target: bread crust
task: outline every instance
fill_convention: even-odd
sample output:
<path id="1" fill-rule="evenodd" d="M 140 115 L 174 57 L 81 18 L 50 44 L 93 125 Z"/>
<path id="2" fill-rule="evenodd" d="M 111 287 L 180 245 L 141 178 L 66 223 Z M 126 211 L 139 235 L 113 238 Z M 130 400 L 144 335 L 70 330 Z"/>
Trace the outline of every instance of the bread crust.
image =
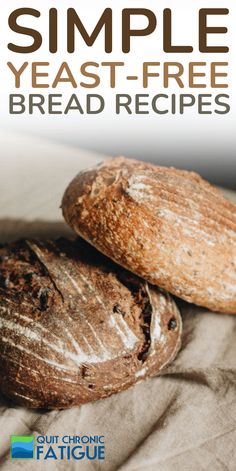
<path id="1" fill-rule="evenodd" d="M 63 214 L 68 224 L 80 235 L 92 244 L 99 250 L 122 266 L 152 283 L 187 301 L 219 312 L 236 313 L 236 205 L 225 199 L 220 191 L 205 181 L 197 174 L 172 168 L 159 167 L 148 163 L 131 160 L 120 157 L 106 161 L 93 169 L 80 173 L 71 183 L 65 193 L 62 204 Z"/>
<path id="2" fill-rule="evenodd" d="M 66 408 L 102 398 L 127 388 L 142 379 L 155 375 L 174 359 L 180 346 L 182 325 L 180 315 L 174 302 L 169 295 L 155 288 L 111 262 L 82 240 L 72 241 L 61 239 L 55 242 L 23 241 L 0 248 L 0 350 L 1 354 L 0 375 L 0 388 L 3 393 L 21 405 L 33 408 Z"/>

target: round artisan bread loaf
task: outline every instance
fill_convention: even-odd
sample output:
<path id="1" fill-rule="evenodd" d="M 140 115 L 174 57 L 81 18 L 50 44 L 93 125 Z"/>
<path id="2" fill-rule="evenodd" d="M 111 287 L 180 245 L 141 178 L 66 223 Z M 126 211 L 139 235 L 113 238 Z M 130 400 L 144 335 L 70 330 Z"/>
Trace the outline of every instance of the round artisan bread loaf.
<path id="1" fill-rule="evenodd" d="M 0 391 L 21 405 L 33 408 L 64 408 L 100 399 L 127 388 L 136 382 L 149 376 L 155 375 L 175 357 L 180 346 L 182 324 L 178 309 L 169 295 L 155 288 L 111 262 L 82 240 L 72 241 L 61 239 L 55 242 L 23 241 L 0 248 Z"/>
<path id="2" fill-rule="evenodd" d="M 217 311 L 236 314 L 236 206 L 224 198 L 220 191 L 212 186 L 195 173 L 157 166 L 147 163 L 126 159 L 121 157 L 109 160 L 94 168 L 79 174 L 71 183 L 65 193 L 62 205 L 63 213 L 67 222 L 75 231 L 99 250 L 122 266 L 152 283 L 187 301 Z"/>

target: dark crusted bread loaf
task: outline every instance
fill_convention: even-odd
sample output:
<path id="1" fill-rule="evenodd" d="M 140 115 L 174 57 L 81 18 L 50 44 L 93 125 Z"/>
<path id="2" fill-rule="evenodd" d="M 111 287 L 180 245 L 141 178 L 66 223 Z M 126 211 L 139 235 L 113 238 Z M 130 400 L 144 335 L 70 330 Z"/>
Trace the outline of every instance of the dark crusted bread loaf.
<path id="1" fill-rule="evenodd" d="M 3 393 L 22 405 L 34 408 L 64 408 L 96 400 L 120 391 L 149 376 L 155 375 L 175 357 L 180 346 L 181 330 L 181 318 L 174 302 L 169 295 L 155 288 L 111 262 L 82 240 L 72 241 L 61 239 L 56 242 L 23 241 L 3 247 L 0 251 L 0 388 Z"/>
<path id="2" fill-rule="evenodd" d="M 93 169 L 80 173 L 71 183 L 65 193 L 62 206 L 65 219 L 74 230 L 98 249 L 124 267 L 154 284 L 187 301 L 221 312 L 236 313 L 236 206 L 225 199 L 221 193 L 195 173 L 168 168 L 158 167 L 151 164 L 123 158 L 116 158 L 105 162 Z"/>

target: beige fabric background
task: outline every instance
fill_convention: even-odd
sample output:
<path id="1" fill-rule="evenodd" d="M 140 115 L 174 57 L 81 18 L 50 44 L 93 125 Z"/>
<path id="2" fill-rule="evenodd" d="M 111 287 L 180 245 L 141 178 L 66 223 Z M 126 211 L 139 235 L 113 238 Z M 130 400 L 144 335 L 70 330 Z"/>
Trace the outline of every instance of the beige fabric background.
<path id="1" fill-rule="evenodd" d="M 162 375 L 139 384 L 127 391 L 98 402 L 69 410 L 47 412 L 26 410 L 9 403 L 6 399 L 0 397 L 0 466 L 2 471 L 18 470 L 85 471 L 236 471 L 236 317 L 210 313 L 196 307 L 180 303 L 184 326 L 182 348 L 176 360 Z M 0 141 L 2 151 L 0 161 L 0 242 L 23 237 L 54 237 L 70 233 L 62 221 L 59 206 L 63 189 L 78 170 L 101 160 L 101 156 L 19 136 L 10 137 L 6 134 Z M 59 435 L 100 434 L 106 437 L 106 460 L 100 463 L 67 461 L 60 462 L 11 461 L 9 455 L 9 435 L 14 434 L 31 434 Z"/>

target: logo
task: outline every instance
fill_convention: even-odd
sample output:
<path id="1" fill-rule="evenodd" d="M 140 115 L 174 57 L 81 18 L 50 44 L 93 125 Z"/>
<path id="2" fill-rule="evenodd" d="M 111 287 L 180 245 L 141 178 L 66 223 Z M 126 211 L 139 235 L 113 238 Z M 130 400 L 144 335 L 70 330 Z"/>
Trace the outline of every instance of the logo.
<path id="1" fill-rule="evenodd" d="M 12 435 L 11 438 L 10 454 L 12 459 L 33 459 L 42 461 L 51 460 L 64 460 L 68 461 L 72 460 L 81 461 L 81 460 L 98 461 L 105 460 L 105 437 L 97 435 L 66 435 L 60 436 L 56 435 L 50 436 L 38 435 L 40 436 L 27 435 L 23 436 L 17 435 Z"/>
<path id="2" fill-rule="evenodd" d="M 15 435 L 11 436 L 11 458 L 14 459 L 33 459 L 34 457 L 34 436 L 18 436 Z"/>

